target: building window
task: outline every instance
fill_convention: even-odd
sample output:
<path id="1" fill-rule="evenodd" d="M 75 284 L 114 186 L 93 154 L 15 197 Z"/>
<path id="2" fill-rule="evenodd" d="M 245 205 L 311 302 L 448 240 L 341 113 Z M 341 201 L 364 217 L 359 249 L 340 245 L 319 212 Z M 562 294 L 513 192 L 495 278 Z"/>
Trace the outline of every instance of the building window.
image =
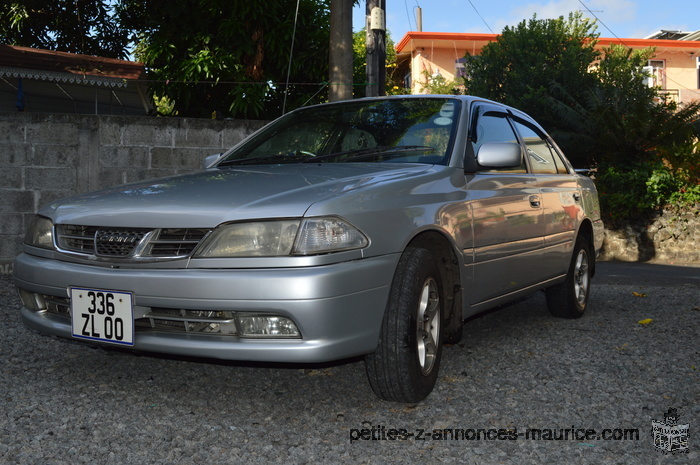
<path id="1" fill-rule="evenodd" d="M 649 60 L 648 65 L 645 69 L 649 75 L 646 81 L 649 87 L 658 87 L 662 89 L 666 89 L 665 60 Z"/>
<path id="2" fill-rule="evenodd" d="M 455 78 L 458 79 L 463 79 L 467 77 L 466 66 L 465 68 L 466 58 L 465 59 L 464 57 L 457 60 L 455 60 Z"/>

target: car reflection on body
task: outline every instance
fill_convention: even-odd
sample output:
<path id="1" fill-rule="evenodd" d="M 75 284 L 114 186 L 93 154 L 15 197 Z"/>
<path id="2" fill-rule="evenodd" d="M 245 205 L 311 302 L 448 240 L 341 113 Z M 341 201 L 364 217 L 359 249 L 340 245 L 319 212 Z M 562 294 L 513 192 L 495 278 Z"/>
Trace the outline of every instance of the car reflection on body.
<path id="1" fill-rule="evenodd" d="M 412 403 L 424 399 L 436 384 L 443 344 L 459 342 L 466 317 L 543 289 L 552 314 L 575 319 L 586 309 L 597 253 L 603 241 L 597 191 L 589 178 L 578 175 L 546 132 L 528 115 L 497 103 L 467 96 L 410 96 L 356 100 L 302 108 L 281 117 L 226 153 L 206 159 L 206 169 L 196 173 L 111 188 L 58 201 L 41 209 L 26 232 L 24 252 L 15 259 L 15 282 L 22 300 L 21 316 L 28 326 L 53 335 L 148 351 L 235 360 L 314 363 L 364 355 L 370 385 L 379 398 Z"/>

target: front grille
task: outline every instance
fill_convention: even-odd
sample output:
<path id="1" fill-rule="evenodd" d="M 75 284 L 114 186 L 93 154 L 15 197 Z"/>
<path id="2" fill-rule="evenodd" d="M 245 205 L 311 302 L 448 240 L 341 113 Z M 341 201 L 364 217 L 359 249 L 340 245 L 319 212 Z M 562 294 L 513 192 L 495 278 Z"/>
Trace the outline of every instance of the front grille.
<path id="1" fill-rule="evenodd" d="M 150 242 L 149 247 L 149 255 L 156 257 L 179 256 L 186 256 L 192 253 L 196 247 L 209 231 L 205 229 L 161 229 Z"/>
<path id="2" fill-rule="evenodd" d="M 111 257 L 127 257 L 131 255 L 144 237 L 151 230 L 145 229 L 133 229 L 113 228 L 105 229 L 101 228 L 97 230 L 95 237 L 95 251 L 97 255 Z"/>
<path id="3" fill-rule="evenodd" d="M 80 253 L 91 254 L 95 254 L 95 238 L 98 228 L 90 226 L 68 225 L 60 225 L 58 228 L 58 245 L 63 249 L 74 252 Z"/>
<path id="4" fill-rule="evenodd" d="M 234 318 L 234 311 L 222 311 L 190 310 L 153 307 L 144 316 L 136 319 L 134 323 L 134 331 L 139 332 L 157 331 L 187 333 L 210 334 L 233 336 L 238 334 Z M 70 319 L 70 298 L 45 295 L 40 295 L 45 305 L 45 311 L 49 313 Z"/>
<path id="5" fill-rule="evenodd" d="M 135 321 L 135 331 L 141 331 L 156 330 L 161 331 L 214 334 L 223 335 L 236 335 L 237 331 L 233 316 L 235 312 L 227 311 L 209 311 L 163 308 L 153 307 L 150 312 Z"/>
<path id="6" fill-rule="evenodd" d="M 180 258 L 191 255 L 200 242 L 211 230 L 203 228 L 178 228 L 158 229 L 102 227 L 74 225 L 56 225 L 57 245 L 61 251 L 89 256 L 95 256 L 104 258 L 133 259 L 157 259 Z"/>
<path id="7" fill-rule="evenodd" d="M 65 297 L 61 297 L 46 295 L 41 295 L 45 303 L 47 312 L 58 315 L 70 318 L 70 299 Z"/>

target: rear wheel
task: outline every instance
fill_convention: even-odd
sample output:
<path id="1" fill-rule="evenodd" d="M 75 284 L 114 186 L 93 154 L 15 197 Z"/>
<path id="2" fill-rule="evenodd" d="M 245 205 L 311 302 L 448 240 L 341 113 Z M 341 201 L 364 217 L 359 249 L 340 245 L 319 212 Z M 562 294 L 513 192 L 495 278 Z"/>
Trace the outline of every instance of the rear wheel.
<path id="1" fill-rule="evenodd" d="M 548 309 L 552 315 L 565 318 L 578 318 L 582 316 L 586 308 L 590 292 L 591 271 L 593 258 L 589 242 L 584 237 L 578 237 L 575 246 L 573 255 L 565 281 L 546 290 Z"/>
<path id="2" fill-rule="evenodd" d="M 375 352 L 366 356 L 365 363 L 370 384 L 376 395 L 382 399 L 401 402 L 418 402 L 428 396 L 436 383 L 439 367 L 443 341 L 443 280 L 435 259 L 428 250 L 419 248 L 408 248 L 401 257 L 393 281 L 389 299 L 382 324 L 378 346 Z"/>

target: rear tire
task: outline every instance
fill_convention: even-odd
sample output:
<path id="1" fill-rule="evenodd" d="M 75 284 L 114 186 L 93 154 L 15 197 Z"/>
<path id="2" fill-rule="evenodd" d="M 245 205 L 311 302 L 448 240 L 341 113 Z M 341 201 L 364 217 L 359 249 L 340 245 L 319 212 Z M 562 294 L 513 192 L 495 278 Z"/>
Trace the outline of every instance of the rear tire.
<path id="1" fill-rule="evenodd" d="M 377 350 L 365 358 L 366 370 L 371 387 L 377 396 L 386 400 L 401 402 L 419 402 L 429 395 L 437 380 L 443 343 L 444 321 L 444 306 L 443 279 L 436 261 L 430 252 L 425 249 L 408 247 L 401 257 L 393 280 L 389 299 L 382 324 Z"/>
<path id="2" fill-rule="evenodd" d="M 585 312 L 590 292 L 592 263 L 593 258 L 589 241 L 579 236 L 576 241 L 572 258 L 565 281 L 546 290 L 547 303 L 550 313 L 555 316 L 572 319 L 581 317 Z"/>

